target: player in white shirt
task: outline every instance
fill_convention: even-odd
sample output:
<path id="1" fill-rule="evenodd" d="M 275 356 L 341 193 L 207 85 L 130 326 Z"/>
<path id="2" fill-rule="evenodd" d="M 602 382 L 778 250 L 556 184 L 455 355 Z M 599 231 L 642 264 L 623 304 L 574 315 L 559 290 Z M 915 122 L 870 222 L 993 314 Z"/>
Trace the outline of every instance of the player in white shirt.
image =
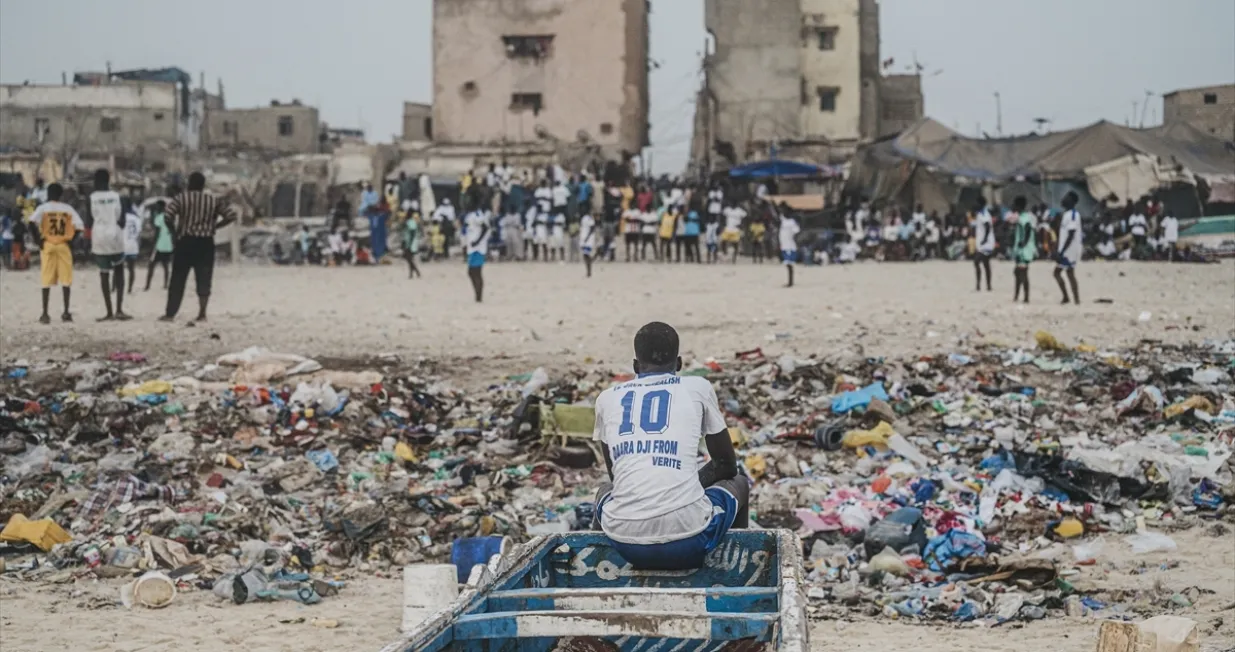
<path id="1" fill-rule="evenodd" d="M 586 267 L 586 275 L 589 279 L 592 274 L 592 263 L 598 240 L 597 226 L 595 220 L 590 213 L 585 213 L 580 221 L 579 241 L 582 257 Z"/>
<path id="2" fill-rule="evenodd" d="M 782 262 L 786 267 L 788 275 L 788 281 L 786 287 L 793 287 L 794 281 L 794 266 L 797 256 L 797 247 L 796 238 L 801 229 L 797 220 L 787 211 L 787 207 L 782 205 L 778 236 Z"/>
<path id="3" fill-rule="evenodd" d="M 975 212 L 974 228 L 975 248 L 974 263 L 977 280 L 977 291 L 981 290 L 983 269 L 985 270 L 987 291 L 991 291 L 991 272 L 990 259 L 995 250 L 994 222 L 990 212 L 986 207 L 986 201 L 985 197 L 980 197 Z"/>
<path id="4" fill-rule="evenodd" d="M 732 203 L 722 211 L 725 222 L 724 229 L 721 234 L 722 253 L 728 253 L 732 248 L 732 262 L 736 264 L 740 245 L 742 224 L 747 216 L 746 210 Z"/>
<path id="5" fill-rule="evenodd" d="M 912 214 L 912 221 L 915 227 L 915 230 L 921 234 L 926 224 L 927 218 L 923 205 L 919 203 Z"/>
<path id="6" fill-rule="evenodd" d="M 656 213 L 652 211 L 645 211 L 640 214 L 641 226 L 640 249 L 640 260 L 647 260 L 647 247 L 651 245 L 654 258 L 659 259 L 659 249 L 656 241 L 659 222 L 659 219 Z"/>
<path id="7" fill-rule="evenodd" d="M 719 215 L 714 216 L 710 215 L 705 226 L 705 244 L 707 252 L 707 261 L 710 265 L 716 263 L 719 255 L 720 235 L 720 219 Z"/>
<path id="8" fill-rule="evenodd" d="M 724 195 L 724 191 L 718 186 L 709 190 L 707 197 L 707 211 L 709 221 L 719 223 L 723 207 Z"/>
<path id="9" fill-rule="evenodd" d="M 125 219 L 120 194 L 110 189 L 110 173 L 105 169 L 98 169 L 94 175 L 94 191 L 90 194 L 91 242 L 91 253 L 100 271 L 101 288 L 104 297 L 107 314 L 97 321 L 126 320 L 132 319 L 121 310 L 125 288 L 123 258 L 124 254 L 124 231 Z M 115 308 L 113 313 L 112 290 L 116 293 Z"/>
<path id="10" fill-rule="evenodd" d="M 717 547 L 729 529 L 748 527 L 748 479 L 738 474 L 736 455 L 713 387 L 704 377 L 676 375 L 682 365 L 677 331 L 665 323 L 653 322 L 641 327 L 634 339 L 636 379 L 606 389 L 596 400 L 594 439 L 601 443 L 611 482 L 599 490 L 593 524 L 603 530 L 619 553 L 638 570 L 681 570 L 701 568 L 706 554 Z M 701 438 L 712 461 L 700 466 L 698 452 Z"/>
<path id="11" fill-rule="evenodd" d="M 1146 240 L 1148 231 L 1148 222 L 1145 216 L 1139 207 L 1128 219 L 1128 227 L 1134 242 L 1133 250 L 1137 255 L 1141 255 L 1143 249 L 1146 244 Z"/>
<path id="12" fill-rule="evenodd" d="M 552 216 L 552 232 L 549 244 L 549 254 L 551 259 L 565 262 L 566 258 L 566 230 L 567 222 L 565 212 L 555 212 Z"/>
<path id="13" fill-rule="evenodd" d="M 1067 288 L 1064 281 L 1065 272 L 1072 290 L 1072 302 L 1079 306 L 1079 290 L 1075 269 L 1081 258 L 1083 247 L 1082 224 L 1080 215 L 1076 208 L 1079 198 L 1075 192 L 1068 192 L 1061 201 L 1064 210 L 1060 218 L 1058 251 L 1056 257 L 1057 265 L 1054 272 L 1054 276 L 1063 294 L 1062 305 L 1070 302 Z"/>
<path id="14" fill-rule="evenodd" d="M 465 216 L 464 234 L 465 242 L 465 252 L 467 257 L 468 275 L 473 287 L 476 303 L 482 303 L 483 285 L 482 269 L 487 255 L 491 227 L 487 211 L 481 210 L 475 210 Z"/>
<path id="15" fill-rule="evenodd" d="M 1176 256 L 1179 233 L 1179 226 L 1178 221 L 1171 212 L 1165 211 L 1165 217 L 1161 220 L 1162 240 L 1167 252 L 1169 261 L 1174 261 Z"/>
<path id="16" fill-rule="evenodd" d="M 141 215 L 133 209 L 127 198 L 123 203 L 126 204 L 124 234 L 124 263 L 127 268 L 128 278 L 128 293 L 132 293 L 136 276 L 135 265 L 140 252 L 140 237 L 143 219 Z"/>
<path id="17" fill-rule="evenodd" d="M 632 207 L 623 212 L 621 220 L 626 251 L 626 262 L 631 262 L 631 256 L 632 248 L 635 252 L 635 260 L 638 260 L 638 252 L 642 222 L 641 214 L 636 208 Z"/>

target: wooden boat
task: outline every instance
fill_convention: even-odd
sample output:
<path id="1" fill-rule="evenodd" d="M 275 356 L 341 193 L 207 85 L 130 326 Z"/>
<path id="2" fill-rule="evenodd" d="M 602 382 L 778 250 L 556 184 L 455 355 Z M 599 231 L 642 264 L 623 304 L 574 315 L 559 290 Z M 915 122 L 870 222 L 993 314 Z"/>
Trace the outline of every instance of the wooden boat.
<path id="1" fill-rule="evenodd" d="M 759 651 L 808 652 L 807 618 L 801 588 L 802 553 L 799 539 L 789 530 L 743 530 L 730 532 L 699 569 L 683 571 L 637 571 L 617 553 L 603 533 L 573 533 L 538 537 L 484 566 L 476 566 L 457 600 L 382 652 L 750 652 Z"/>

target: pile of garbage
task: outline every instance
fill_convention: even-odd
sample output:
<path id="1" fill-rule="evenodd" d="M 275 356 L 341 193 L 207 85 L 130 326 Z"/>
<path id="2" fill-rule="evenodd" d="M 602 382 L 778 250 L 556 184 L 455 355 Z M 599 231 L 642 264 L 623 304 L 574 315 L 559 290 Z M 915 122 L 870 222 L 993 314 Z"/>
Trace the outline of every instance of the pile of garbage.
<path id="1" fill-rule="evenodd" d="M 514 417 L 518 411 L 534 412 L 535 398 L 571 403 L 599 390 L 577 380 L 550 385 L 544 370 L 469 393 L 443 380 L 431 362 L 388 359 L 325 362 L 253 348 L 206 364 L 158 366 L 137 353 L 115 353 L 105 360 L 82 358 L 66 364 L 19 361 L 6 369 L 0 404 L 0 487 L 5 497 L 0 506 L 0 559 L 25 578 L 56 582 L 83 577 L 135 577 L 144 571 L 160 574 L 151 585 L 210 590 L 239 603 L 259 599 L 291 599 L 310 604 L 340 588 L 329 579 L 342 571 L 393 572 L 410 563 L 447 560 L 455 538 L 495 535 L 523 538 L 543 531 L 566 531 L 588 518 L 596 456 L 589 447 L 542 444 L 537 419 Z"/>
<path id="2" fill-rule="evenodd" d="M 764 361 L 738 379 L 718 382 L 722 403 L 750 432 L 741 433 L 747 470 L 755 480 L 752 517 L 763 525 L 796 528 L 805 543 L 808 590 L 812 611 L 836 617 L 863 616 L 999 623 L 1061 615 L 1146 613 L 1191 605 L 1198 595 L 1157 588 L 1137 596 L 1105 591 L 1092 580 L 1119 539 L 1136 554 L 1176 549 L 1169 532 L 1195 526 L 1210 527 L 1211 536 L 1228 536 L 1235 521 L 1232 446 L 1235 429 L 1235 341 L 1173 349 L 1149 341 L 1133 351 L 1102 351 L 1083 345 L 1070 350 L 1044 332 L 1033 350 L 994 348 L 910 360 Z"/>
<path id="3" fill-rule="evenodd" d="M 157 604 L 176 590 L 209 590 L 238 604 L 257 599 L 289 599 L 311 604 L 339 590 L 347 573 L 393 574 L 408 563 L 446 561 L 459 538 L 505 536 L 515 539 L 587 528 L 603 465 L 591 438 L 592 402 L 601 390 L 632 375 L 598 366 L 549 375 L 542 369 L 480 387 L 459 387 L 430 360 L 323 360 L 251 349 L 207 363 L 156 364 L 127 351 L 102 359 L 10 364 L 0 382 L 0 524 L 0 559 L 25 579 L 65 582 L 85 575 L 131 578 L 128 603 Z M 1172 348 L 1148 341 L 1134 350 L 1106 351 L 1089 346 L 1068 347 L 1040 332 L 1033 347 L 1018 349 L 988 345 L 946 355 L 892 361 L 845 352 L 827 357 L 765 356 L 761 349 L 688 362 L 682 374 L 706 376 L 714 385 L 752 488 L 752 520 L 762 526 L 795 528 L 804 541 L 810 609 L 829 615 L 1001 622 L 1133 608 L 1149 612 L 1196 601 L 1188 592 L 1135 596 L 1105 592 L 1085 575 L 1118 540 L 1140 550 L 1171 550 L 1171 531 L 1199 525 L 1222 535 L 1235 519 L 1232 444 L 1235 433 L 1235 340 Z"/>

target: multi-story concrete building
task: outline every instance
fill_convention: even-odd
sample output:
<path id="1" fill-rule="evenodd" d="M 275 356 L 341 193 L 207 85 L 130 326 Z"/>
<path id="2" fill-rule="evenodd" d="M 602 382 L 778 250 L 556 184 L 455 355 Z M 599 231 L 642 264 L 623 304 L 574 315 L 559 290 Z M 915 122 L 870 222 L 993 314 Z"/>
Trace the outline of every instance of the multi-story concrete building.
<path id="1" fill-rule="evenodd" d="M 70 156 L 79 152 L 129 152 L 141 149 L 168 149 L 178 147 L 184 134 L 180 128 L 182 112 L 180 95 L 176 84 L 159 82 L 121 82 L 97 85 L 0 85 L 0 146 L 27 151 L 40 151 L 46 154 Z"/>
<path id="2" fill-rule="evenodd" d="M 1235 83 L 1214 86 L 1177 90 L 1163 96 L 1163 113 L 1164 123 L 1185 122 L 1205 132 L 1228 141 L 1235 141 Z"/>
<path id="3" fill-rule="evenodd" d="M 696 122 L 707 133 L 696 136 L 711 144 L 710 153 L 732 163 L 763 157 L 775 150 L 779 155 L 821 160 L 840 160 L 851 154 L 858 143 L 897 131 L 924 115 L 920 79 L 915 75 L 881 76 L 879 61 L 879 8 L 876 0 L 766 0 L 757 4 L 741 0 L 705 0 L 705 21 L 712 43 L 705 62 L 706 82 L 698 110 L 706 115 Z"/>
<path id="4" fill-rule="evenodd" d="M 301 154 L 318 152 L 321 147 L 322 130 L 318 109 L 294 101 L 288 105 L 273 101 L 269 107 L 234 109 L 221 109 L 208 111 L 204 121 L 202 140 L 207 148 L 214 149 L 228 148 L 256 150 L 280 154 Z"/>
<path id="5" fill-rule="evenodd" d="M 648 144 L 648 0 L 434 0 L 433 33 L 434 96 L 431 128 L 433 139 L 439 143 L 495 145 L 546 142 L 595 144 L 614 157 L 624 151 L 632 155 Z"/>

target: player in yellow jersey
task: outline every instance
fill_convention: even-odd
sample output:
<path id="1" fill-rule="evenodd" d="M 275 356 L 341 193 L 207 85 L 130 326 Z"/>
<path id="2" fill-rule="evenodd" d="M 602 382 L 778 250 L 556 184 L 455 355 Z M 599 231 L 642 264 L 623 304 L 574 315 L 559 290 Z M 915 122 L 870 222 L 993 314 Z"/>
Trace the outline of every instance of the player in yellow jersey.
<path id="1" fill-rule="evenodd" d="M 55 182 L 47 188 L 48 201 L 38 206 L 28 219 L 32 226 L 32 232 L 41 249 L 42 314 L 39 321 L 44 324 L 50 323 L 49 308 L 50 290 L 53 285 L 62 286 L 64 309 L 62 321 L 71 322 L 70 297 L 73 267 L 73 260 L 70 244 L 76 235 L 84 230 L 84 222 L 72 206 L 62 202 L 63 187 Z"/>

